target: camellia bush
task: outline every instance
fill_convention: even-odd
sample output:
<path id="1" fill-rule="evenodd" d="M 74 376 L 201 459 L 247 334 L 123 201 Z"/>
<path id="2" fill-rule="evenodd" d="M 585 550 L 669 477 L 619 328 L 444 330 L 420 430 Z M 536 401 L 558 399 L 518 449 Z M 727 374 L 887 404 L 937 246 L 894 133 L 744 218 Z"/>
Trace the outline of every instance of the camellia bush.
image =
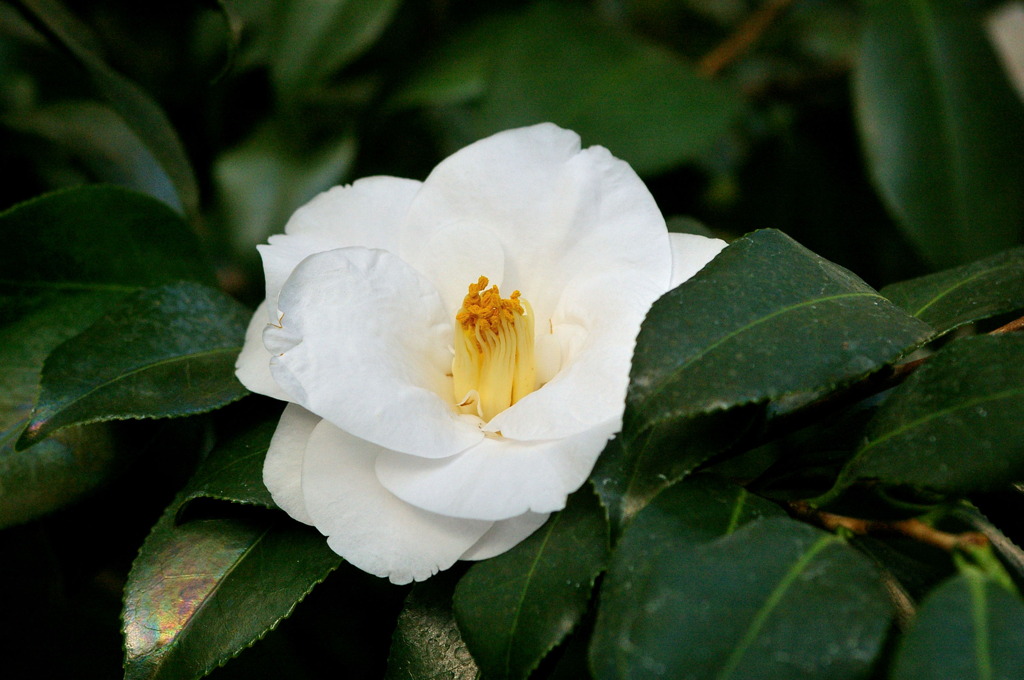
<path id="1" fill-rule="evenodd" d="M 4 615 L 0 676 L 184 680 L 245 678 L 532 679 L 584 678 L 1005 679 L 1024 677 L 1024 8 L 1024 3 L 975 0 L 612 0 L 608 1 L 226 0 L 153 6 L 116 1 L 13 0 L 0 5 L 0 236 L 0 570 Z"/>

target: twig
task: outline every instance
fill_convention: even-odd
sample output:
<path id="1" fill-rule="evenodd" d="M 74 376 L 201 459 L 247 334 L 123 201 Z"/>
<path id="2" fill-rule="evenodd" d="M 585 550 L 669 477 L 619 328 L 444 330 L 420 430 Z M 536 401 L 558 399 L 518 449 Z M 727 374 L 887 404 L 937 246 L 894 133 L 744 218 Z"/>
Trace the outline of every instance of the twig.
<path id="1" fill-rule="evenodd" d="M 939 530 L 918 519 L 912 519 L 893 521 L 882 521 L 868 520 L 838 515 L 818 510 L 803 502 L 794 502 L 789 505 L 797 515 L 830 530 L 834 530 L 842 527 L 856 534 L 865 535 L 871 533 L 894 533 L 903 535 L 922 543 L 936 547 L 948 552 L 969 547 L 982 547 L 988 544 L 988 539 L 980 532 L 966 532 L 955 534 Z"/>
<path id="2" fill-rule="evenodd" d="M 775 20 L 779 14 L 791 4 L 793 0 L 769 0 L 763 6 L 749 16 L 734 33 L 699 60 L 698 65 L 698 71 L 703 75 L 710 77 L 717 75 L 721 70 L 734 61 L 745 52 L 759 39 Z"/>
<path id="3" fill-rule="evenodd" d="M 1024 329 L 1024 317 L 1021 317 L 1002 326 L 990 332 L 989 335 L 992 335 L 1012 332 Z"/>

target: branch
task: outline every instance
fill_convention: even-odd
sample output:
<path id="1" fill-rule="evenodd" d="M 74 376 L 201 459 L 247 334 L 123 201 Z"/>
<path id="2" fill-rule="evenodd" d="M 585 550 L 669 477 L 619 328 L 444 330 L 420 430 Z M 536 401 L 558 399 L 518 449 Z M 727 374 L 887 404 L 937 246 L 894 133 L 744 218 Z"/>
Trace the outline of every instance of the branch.
<path id="1" fill-rule="evenodd" d="M 948 552 L 975 547 L 983 547 L 988 545 L 988 539 L 981 533 L 972 531 L 955 534 L 939 530 L 918 519 L 912 519 L 893 521 L 881 521 L 867 520 L 828 513 L 811 507 L 806 502 L 794 502 L 789 505 L 797 516 L 833 531 L 841 527 L 860 535 L 875 533 L 893 533 L 902 535 L 922 543 L 936 547 Z"/>
<path id="2" fill-rule="evenodd" d="M 993 335 L 1017 331 L 1023 329 L 1024 329 L 1024 317 L 1021 317 L 1002 326 L 990 332 L 989 334 Z"/>
<path id="3" fill-rule="evenodd" d="M 700 73 L 708 77 L 713 77 L 751 48 L 756 41 L 763 35 L 779 15 L 791 4 L 793 0 L 769 0 L 763 6 L 749 16 L 734 33 L 699 60 L 697 67 Z"/>

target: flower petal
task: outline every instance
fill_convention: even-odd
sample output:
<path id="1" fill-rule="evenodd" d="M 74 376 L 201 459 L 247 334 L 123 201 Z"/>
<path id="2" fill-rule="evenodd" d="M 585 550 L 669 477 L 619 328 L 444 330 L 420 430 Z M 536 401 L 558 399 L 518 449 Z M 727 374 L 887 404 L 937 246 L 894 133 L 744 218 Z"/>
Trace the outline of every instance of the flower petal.
<path id="1" fill-rule="evenodd" d="M 289 400 L 288 396 L 273 378 L 270 369 L 271 353 L 264 347 L 262 336 L 268 322 L 268 305 L 265 300 L 256 310 L 247 328 L 246 335 L 242 350 L 235 363 L 236 375 L 241 383 L 250 391 L 285 401 Z"/>
<path id="2" fill-rule="evenodd" d="M 374 460 L 382 450 L 341 430 L 323 420 L 315 429 L 307 445 L 303 473 L 303 487 L 307 507 L 317 528 L 328 537 L 328 545 L 356 567 L 399 584 L 423 580 L 440 570 L 447 569 L 491 528 L 492 522 L 460 519 L 439 516 L 408 505 L 395 497 L 380 485 L 374 474 Z"/>
<path id="3" fill-rule="evenodd" d="M 495 522 L 490 530 L 475 544 L 460 557 L 461 560 L 479 560 L 488 559 L 503 553 L 515 546 L 532 534 L 546 522 L 550 514 L 526 513 L 518 517 Z"/>
<path id="4" fill-rule="evenodd" d="M 299 264 L 281 291 L 279 306 L 283 314 L 280 327 L 268 326 L 264 333 L 264 342 L 273 355 L 270 372 L 292 400 L 357 437 L 387 448 L 418 456 L 447 457 L 476 444 L 484 436 L 479 429 L 456 414 L 450 374 L 452 357 L 449 351 L 453 321 L 446 316 L 436 290 L 414 270 L 389 252 L 359 248 L 345 248 L 312 255 Z"/>
<path id="5" fill-rule="evenodd" d="M 672 275 L 669 289 L 675 288 L 693 276 L 712 260 L 723 249 L 728 245 L 725 241 L 715 238 L 710 238 L 695 234 L 669 233 L 672 256 Z"/>
<path id="6" fill-rule="evenodd" d="M 276 504 L 293 518 L 310 525 L 314 523 L 307 510 L 303 496 L 302 481 L 303 462 L 308 441 L 314 429 L 322 419 L 297 405 L 288 403 L 282 414 L 267 451 L 263 469 L 263 480 Z"/>
<path id="7" fill-rule="evenodd" d="M 446 252 L 417 249 L 417 239 L 406 236 L 409 232 L 423 240 L 432 231 L 459 225 L 490 233 L 499 241 L 505 255 L 502 288 L 517 289 L 533 304 L 540 328 L 554 310 L 567 284 L 582 273 L 618 267 L 633 269 L 637 277 L 651 281 L 655 297 L 667 288 L 671 267 L 665 223 L 648 189 L 626 162 L 616 159 L 602 146 L 580 150 L 580 139 L 576 134 L 549 123 L 498 133 L 464 148 L 436 166 L 409 208 L 399 254 L 422 271 L 444 271 L 444 261 L 474 253 L 477 239 L 467 239 Z M 425 264 L 428 259 L 436 259 L 438 264 Z"/>
<path id="8" fill-rule="evenodd" d="M 258 247 L 263 259 L 266 283 L 266 299 L 271 302 L 269 313 L 276 316 L 269 321 L 276 321 L 277 299 L 281 288 L 297 264 L 311 254 L 343 247 L 356 246 L 397 251 L 399 228 L 411 202 L 421 185 L 419 181 L 383 176 L 362 178 L 349 185 L 335 187 L 318 195 L 295 212 L 286 225 L 284 234 L 272 236 L 266 245 Z"/>
<path id="9" fill-rule="evenodd" d="M 446 459 L 424 459 L 389 451 L 381 453 L 376 462 L 377 477 L 385 488 L 406 502 L 428 511 L 454 517 L 489 520 L 505 520 L 530 512 L 541 514 L 563 509 L 568 495 L 582 485 L 608 440 L 617 428 L 618 423 L 606 423 L 589 431 L 560 440 L 533 442 L 523 442 L 501 438 L 486 438 L 471 449 Z"/>
<path id="10" fill-rule="evenodd" d="M 501 286 L 503 282 L 505 256 L 501 244 L 489 231 L 479 229 L 472 225 L 457 224 L 435 230 L 429 230 L 423 235 L 407 232 L 406 237 L 414 242 L 401 249 L 403 260 L 418 270 L 423 276 L 434 284 L 440 294 L 446 311 L 452 320 L 461 307 L 469 285 L 476 282 L 481 275 L 487 276 L 491 284 Z"/>

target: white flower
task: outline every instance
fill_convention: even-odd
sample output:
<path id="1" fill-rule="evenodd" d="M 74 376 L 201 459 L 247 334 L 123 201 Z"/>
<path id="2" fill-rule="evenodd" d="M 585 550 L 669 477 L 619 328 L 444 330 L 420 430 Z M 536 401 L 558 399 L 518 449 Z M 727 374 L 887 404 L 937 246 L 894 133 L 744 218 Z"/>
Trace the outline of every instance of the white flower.
<path id="1" fill-rule="evenodd" d="M 256 310 L 237 364 L 237 376 L 250 389 L 288 402 L 265 459 L 264 479 L 279 507 L 325 534 L 331 547 L 355 566 L 398 583 L 424 579 L 462 559 L 482 559 L 504 552 L 532 533 L 584 483 L 604 446 L 620 429 L 632 353 L 641 322 L 654 300 L 698 271 L 726 245 L 720 240 L 669 233 L 653 198 L 630 167 L 599 146 L 581 150 L 578 135 L 549 124 L 503 132 L 471 145 L 442 162 L 424 182 L 375 176 L 321 194 L 293 215 L 284 231 L 260 248 L 266 275 L 266 301 Z"/>

